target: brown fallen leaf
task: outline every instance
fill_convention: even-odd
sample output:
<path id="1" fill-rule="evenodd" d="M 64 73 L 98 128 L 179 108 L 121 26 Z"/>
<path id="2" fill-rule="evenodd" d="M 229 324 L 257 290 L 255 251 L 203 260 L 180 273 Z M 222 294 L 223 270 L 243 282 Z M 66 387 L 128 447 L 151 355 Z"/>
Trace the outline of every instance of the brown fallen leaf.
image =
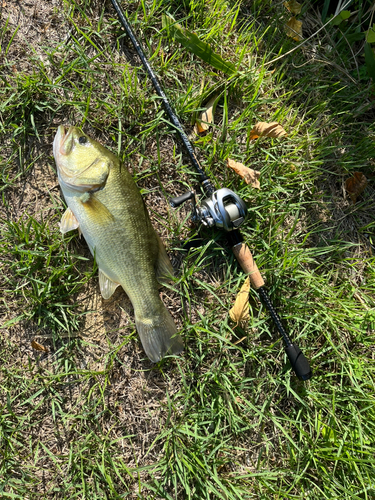
<path id="1" fill-rule="evenodd" d="M 31 344 L 32 348 L 38 351 L 42 351 L 48 353 L 49 351 L 50 350 L 46 347 L 40 344 L 36 341 L 33 339 L 31 342 Z"/>
<path id="2" fill-rule="evenodd" d="M 299 14 L 301 11 L 302 5 L 295 0 L 291 0 L 287 2 L 284 2 L 284 6 L 293 14 Z"/>
<path id="3" fill-rule="evenodd" d="M 287 36 L 288 36 L 299 42 L 303 40 L 302 33 L 302 21 L 297 20 L 294 16 L 286 23 L 286 32 Z"/>
<path id="4" fill-rule="evenodd" d="M 232 321 L 236 323 L 236 326 L 243 324 L 248 321 L 250 317 L 249 310 L 249 299 L 250 281 L 249 277 L 247 277 L 240 290 L 237 296 L 233 307 L 230 309 L 229 314 Z"/>
<path id="5" fill-rule="evenodd" d="M 355 172 L 351 178 L 347 179 L 345 183 L 345 188 L 354 204 L 356 202 L 357 198 L 364 190 L 367 185 L 367 179 L 363 173 L 359 172 Z"/>
<path id="6" fill-rule="evenodd" d="M 247 167 L 241 163 L 235 161 L 228 158 L 227 161 L 227 166 L 232 169 L 245 180 L 245 182 L 255 188 L 260 189 L 259 176 L 260 178 L 260 172 Z"/>
<path id="7" fill-rule="evenodd" d="M 269 123 L 265 122 L 258 122 L 251 131 L 249 139 L 254 140 L 262 136 L 275 138 L 279 138 L 287 135 L 285 129 L 277 122 L 273 122 Z"/>
<path id="8" fill-rule="evenodd" d="M 197 135 L 208 130 L 210 126 L 214 123 L 214 107 L 217 97 L 216 93 L 206 104 L 206 109 L 200 112 L 199 116 L 194 127 L 194 131 Z"/>

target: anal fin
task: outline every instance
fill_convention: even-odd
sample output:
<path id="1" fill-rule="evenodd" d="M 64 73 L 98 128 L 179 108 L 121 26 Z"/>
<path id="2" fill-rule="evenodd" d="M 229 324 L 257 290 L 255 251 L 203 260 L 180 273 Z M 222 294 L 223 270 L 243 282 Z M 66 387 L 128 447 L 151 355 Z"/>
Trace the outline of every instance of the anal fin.
<path id="1" fill-rule="evenodd" d="M 99 283 L 100 289 L 102 296 L 104 299 L 108 299 L 112 296 L 119 284 L 115 282 L 109 278 L 99 269 Z"/>
<path id="2" fill-rule="evenodd" d="M 65 234 L 65 233 L 75 229 L 79 228 L 79 223 L 75 216 L 70 208 L 67 208 L 62 217 L 60 224 L 60 229 L 61 233 Z"/>

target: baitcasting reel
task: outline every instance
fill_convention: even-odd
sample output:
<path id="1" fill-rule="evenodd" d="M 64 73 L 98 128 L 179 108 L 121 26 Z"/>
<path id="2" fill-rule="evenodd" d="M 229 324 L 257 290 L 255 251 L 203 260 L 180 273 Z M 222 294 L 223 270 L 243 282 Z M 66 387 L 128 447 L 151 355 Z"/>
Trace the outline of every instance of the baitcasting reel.
<path id="1" fill-rule="evenodd" d="M 190 199 L 193 204 L 193 210 L 192 219 L 194 223 L 201 223 L 207 227 L 216 227 L 229 232 L 239 228 L 245 220 L 248 212 L 246 204 L 238 195 L 228 188 L 222 188 L 213 192 L 210 197 L 205 198 L 201 203 L 200 207 L 196 206 L 195 191 L 190 191 L 178 197 L 172 198 L 168 201 L 174 209 Z"/>

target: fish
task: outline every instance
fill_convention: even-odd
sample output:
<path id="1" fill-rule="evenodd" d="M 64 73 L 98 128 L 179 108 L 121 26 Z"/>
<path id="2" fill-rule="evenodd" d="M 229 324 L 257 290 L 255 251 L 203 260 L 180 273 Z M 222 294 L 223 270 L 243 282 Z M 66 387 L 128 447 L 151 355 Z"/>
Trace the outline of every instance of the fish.
<path id="1" fill-rule="evenodd" d="M 60 229 L 63 234 L 77 228 L 85 239 L 98 265 L 100 290 L 104 299 L 109 299 L 118 286 L 122 287 L 132 303 L 134 310 L 136 328 L 147 356 L 153 362 L 158 362 L 167 354 L 179 354 L 183 349 L 183 342 L 172 317 L 160 298 L 159 291 L 160 285 L 173 275 L 173 269 L 162 241 L 152 226 L 148 212 L 142 197 L 130 173 L 116 155 L 76 127 L 59 125 L 53 143 L 53 152 L 57 169 L 58 180 L 68 208 L 63 215 L 60 224 Z"/>

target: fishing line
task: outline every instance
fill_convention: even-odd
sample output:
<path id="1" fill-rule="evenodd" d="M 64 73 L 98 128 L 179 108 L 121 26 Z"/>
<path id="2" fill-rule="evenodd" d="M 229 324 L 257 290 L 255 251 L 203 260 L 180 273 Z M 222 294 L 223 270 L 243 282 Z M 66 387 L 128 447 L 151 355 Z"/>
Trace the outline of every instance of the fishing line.
<path id="1" fill-rule="evenodd" d="M 238 195 L 228 188 L 223 188 L 216 190 L 206 175 L 198 160 L 193 147 L 169 102 L 151 66 L 124 13 L 117 0 L 111 0 L 120 21 L 135 49 L 152 82 L 156 92 L 161 99 L 166 112 L 172 124 L 177 131 L 194 167 L 197 172 L 206 197 L 197 207 L 193 190 L 170 200 L 171 206 L 176 207 L 189 200 L 193 203 L 193 211 L 192 218 L 194 222 L 202 224 L 207 227 L 216 227 L 226 231 L 228 242 L 236 258 L 244 272 L 248 274 L 253 288 L 257 291 L 263 303 L 269 312 L 284 342 L 285 350 L 292 367 L 298 377 L 303 380 L 311 379 L 312 371 L 308 361 L 295 342 L 291 340 L 284 327 L 278 314 L 273 305 L 265 287 L 263 279 L 252 256 L 250 249 L 243 239 L 239 229 L 246 219 L 248 210 L 246 204 Z"/>

